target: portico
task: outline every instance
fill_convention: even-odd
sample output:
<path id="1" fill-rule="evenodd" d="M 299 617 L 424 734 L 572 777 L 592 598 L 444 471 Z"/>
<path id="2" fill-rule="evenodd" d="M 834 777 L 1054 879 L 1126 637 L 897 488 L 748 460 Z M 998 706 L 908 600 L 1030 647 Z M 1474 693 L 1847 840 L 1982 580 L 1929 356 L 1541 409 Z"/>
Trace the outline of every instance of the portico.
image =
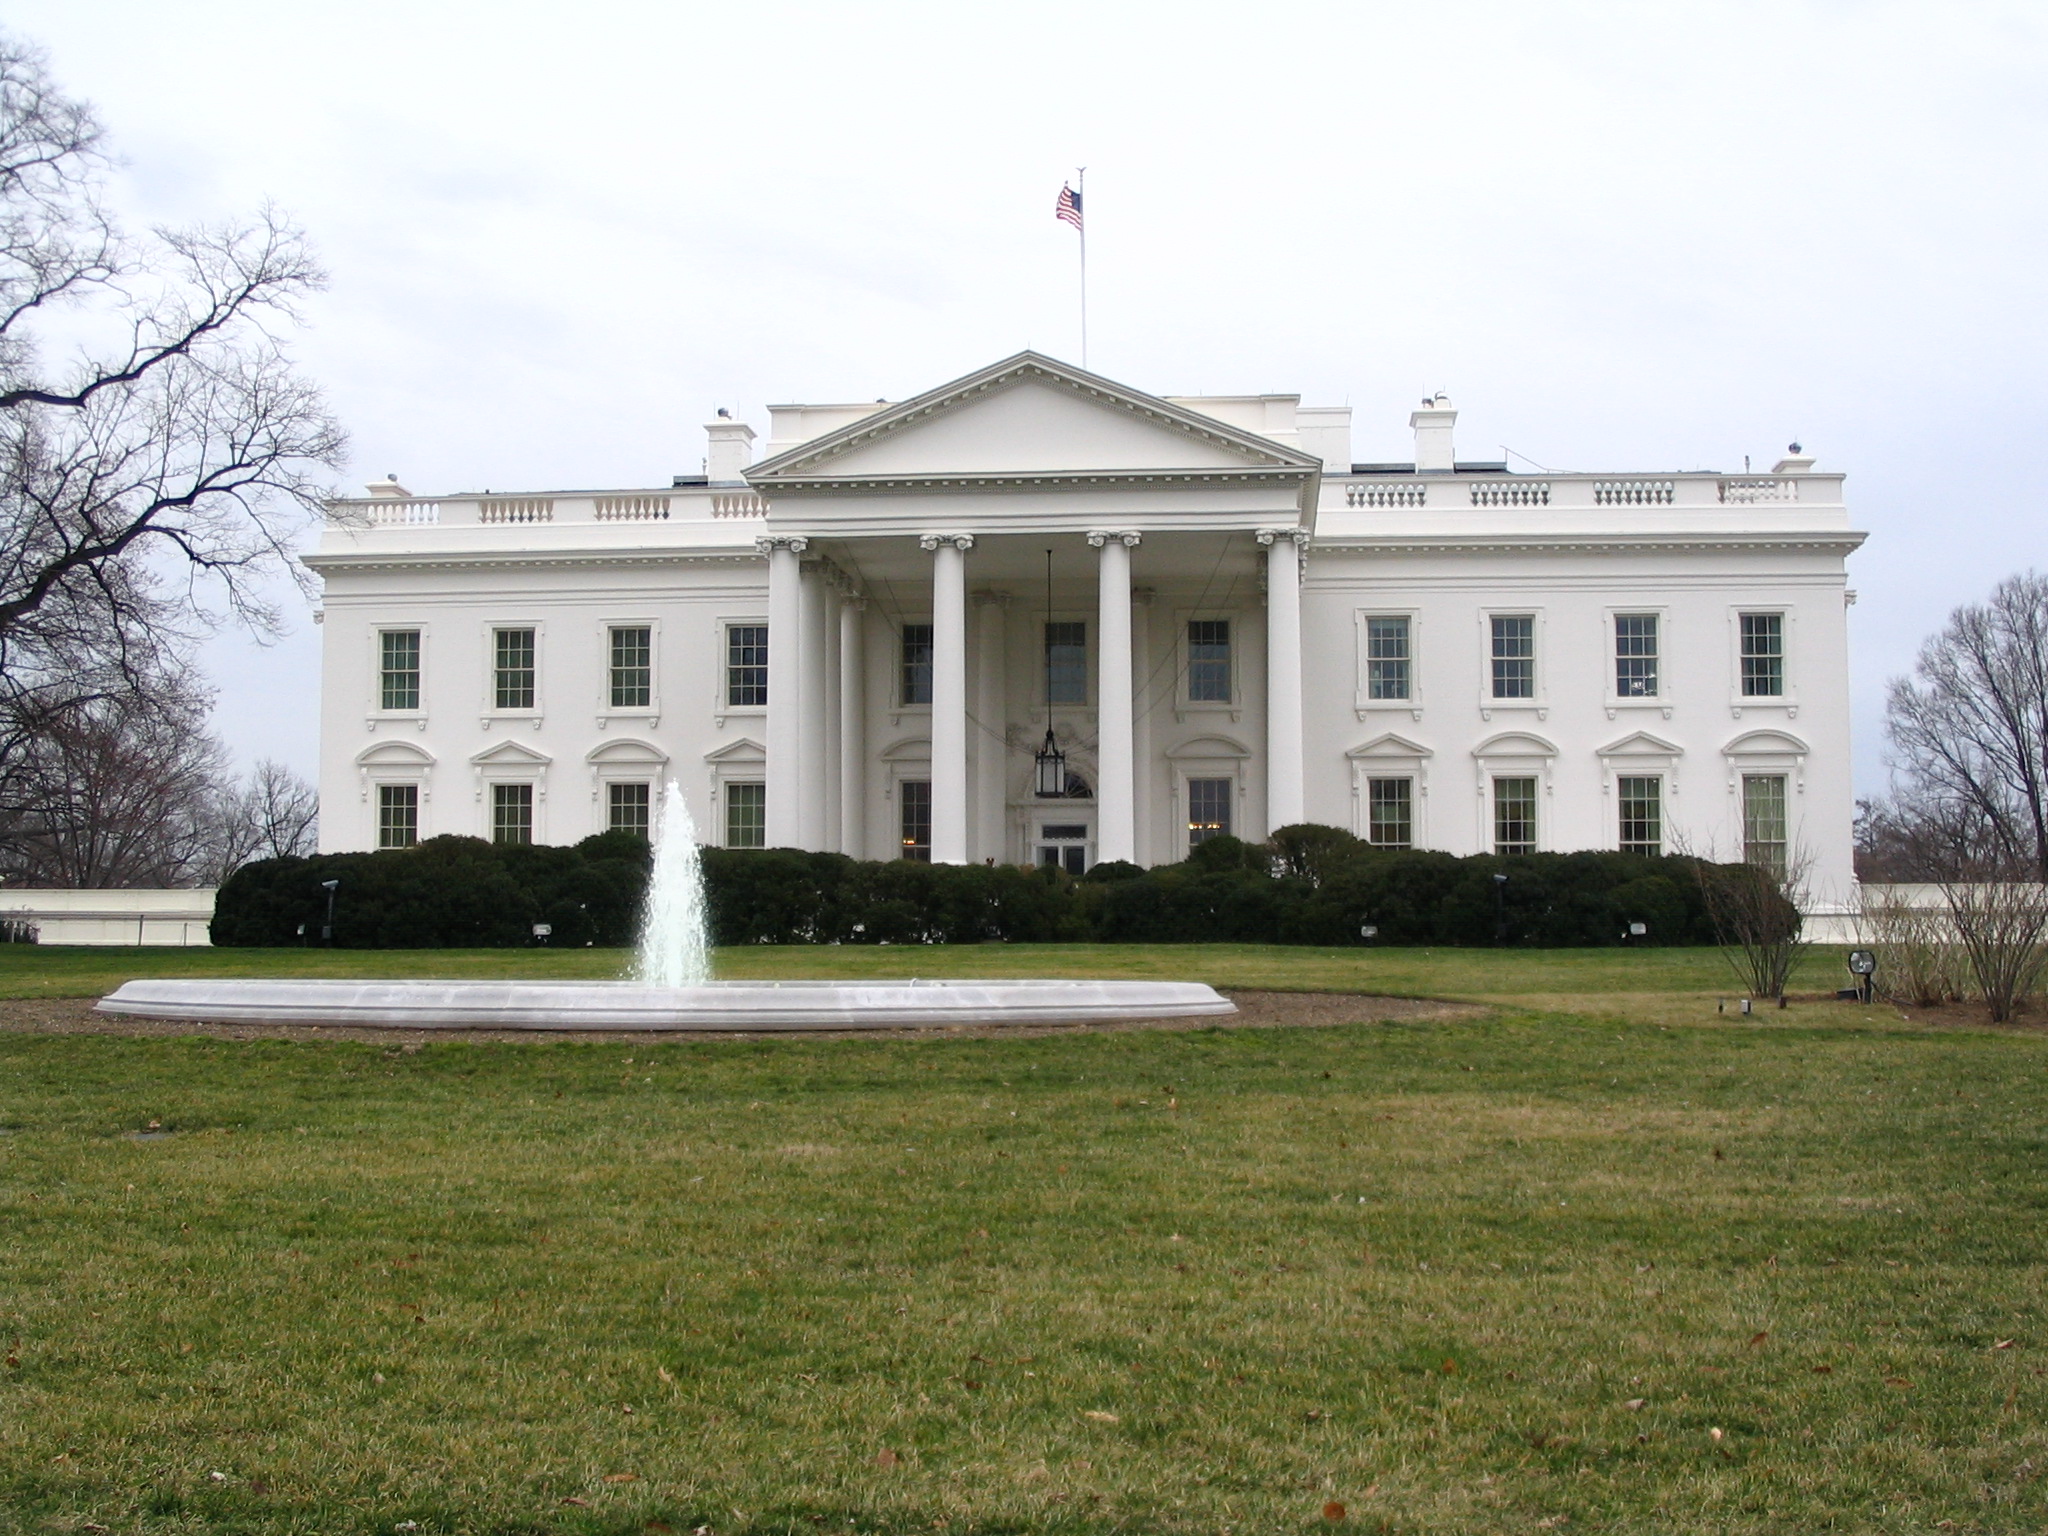
<path id="1" fill-rule="evenodd" d="M 1223 713 L 1238 733 L 1260 715 L 1265 801 L 1238 817 L 1266 829 L 1302 818 L 1300 551 L 1312 529 L 1320 466 L 1314 458 L 1163 401 L 1119 391 L 1065 366 L 1026 354 L 928 395 L 872 413 L 753 468 L 746 479 L 766 501 L 770 631 L 801 637 L 797 656 L 769 660 L 769 842 L 871 854 L 864 752 L 845 704 L 875 680 L 863 657 L 874 642 L 928 670 L 929 683 L 890 677 L 893 727 L 925 726 L 926 778 L 884 767 L 883 791 L 906 841 L 919 830 L 905 793 L 928 810 L 929 858 L 946 863 L 1032 859 L 1037 845 L 1083 844 L 1086 862 L 1141 860 L 1164 763 L 1138 757 L 1142 721 Z M 1156 656 L 1150 614 L 1165 593 L 1184 611 L 1255 608 L 1263 593 L 1263 688 L 1242 676 L 1246 636 L 1216 617 L 1213 698 L 1183 699 L 1184 644 Z M 1093 773 L 1071 773 L 1058 795 L 1042 794 L 1031 773 L 1041 723 Z M 1065 615 L 1079 608 L 1085 619 L 1021 622 L 1040 605 L 1048 553 Z M 1030 801 L 1070 799 L 1056 836 L 1033 838 Z M 1081 649 L 1089 687 L 1056 672 L 1056 654 Z M 802 677 L 836 677 L 838 710 Z M 837 667 L 829 666 L 811 636 L 836 632 Z M 1186 793 L 1170 779 L 1164 789 L 1177 803 Z M 1090 450 L 1077 470 L 1076 438 Z"/>

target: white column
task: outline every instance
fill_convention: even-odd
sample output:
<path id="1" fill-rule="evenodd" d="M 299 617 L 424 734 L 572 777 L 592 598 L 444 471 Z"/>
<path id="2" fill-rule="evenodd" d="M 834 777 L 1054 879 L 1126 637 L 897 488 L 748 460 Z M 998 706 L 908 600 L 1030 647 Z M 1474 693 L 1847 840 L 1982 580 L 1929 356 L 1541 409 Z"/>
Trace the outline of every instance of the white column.
<path id="1" fill-rule="evenodd" d="M 842 851 L 860 859 L 869 856 L 865 840 L 865 706 L 863 640 L 865 601 L 858 597 L 844 597 L 839 610 L 839 675 L 838 696 L 839 718 L 839 810 Z"/>
<path id="2" fill-rule="evenodd" d="M 1284 826 L 1299 824 L 1304 818 L 1300 593 L 1302 550 L 1307 542 L 1306 529 L 1260 529 L 1255 537 L 1267 548 L 1267 762 L 1267 835 Z"/>
<path id="3" fill-rule="evenodd" d="M 1148 866 L 1154 861 L 1155 817 L 1153 798 L 1154 764 L 1152 760 L 1152 662 L 1150 614 L 1155 595 L 1151 589 L 1138 589 L 1133 593 L 1132 628 L 1134 723 L 1134 780 L 1135 862 Z"/>
<path id="4" fill-rule="evenodd" d="M 799 807 L 799 846 L 809 851 L 826 848 L 825 804 L 828 786 L 827 771 L 825 597 L 827 584 L 823 570 L 814 562 L 800 567 L 801 620 L 798 682 L 802 704 L 799 751 L 802 766 Z"/>
<path id="5" fill-rule="evenodd" d="M 822 716 L 826 747 L 818 782 L 823 802 L 823 846 L 829 851 L 846 852 L 843 838 L 841 785 L 843 741 L 841 729 L 842 706 L 841 699 L 842 671 L 840 648 L 844 594 L 835 580 L 824 587 L 823 640 L 823 665 L 824 695 Z"/>
<path id="6" fill-rule="evenodd" d="M 799 809 L 802 796 L 800 655 L 801 603 L 800 555 L 809 545 L 803 537 L 775 536 L 756 539 L 756 546 L 769 560 L 768 690 L 765 842 L 770 847 L 798 846 L 801 823 Z"/>
<path id="7" fill-rule="evenodd" d="M 932 790 L 931 858 L 934 863 L 965 864 L 968 856 L 968 781 L 966 751 L 967 715 L 965 589 L 964 553 L 975 544 L 972 535 L 923 535 L 920 546 L 933 553 L 933 681 L 931 714 Z"/>
<path id="8" fill-rule="evenodd" d="M 1100 549 L 1098 631 L 1098 744 L 1099 762 L 1097 852 L 1099 861 L 1136 861 L 1135 833 L 1130 549 L 1140 542 L 1136 532 L 1089 532 L 1088 542 Z"/>
<path id="9" fill-rule="evenodd" d="M 1008 861 L 1005 819 L 1008 779 L 1006 668 L 1006 611 L 1011 597 L 1005 592 L 983 591 L 973 595 L 978 608 L 976 713 L 978 726 L 972 738 L 975 773 L 975 838 L 971 851 L 978 860 Z"/>

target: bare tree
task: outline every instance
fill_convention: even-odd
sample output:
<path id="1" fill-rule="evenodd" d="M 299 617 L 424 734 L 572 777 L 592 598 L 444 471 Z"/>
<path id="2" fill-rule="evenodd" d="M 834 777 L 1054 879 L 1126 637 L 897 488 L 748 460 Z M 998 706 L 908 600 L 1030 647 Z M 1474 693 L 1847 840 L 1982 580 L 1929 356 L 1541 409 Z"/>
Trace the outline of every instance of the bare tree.
<path id="1" fill-rule="evenodd" d="M 1802 917 L 1812 860 L 1809 851 L 1796 845 L 1777 856 L 1759 855 L 1741 863 L 1723 864 L 1684 849 L 1692 860 L 1711 925 L 1739 982 L 1753 997 L 1774 999 L 1784 1008 L 1789 980 L 1812 943 L 1804 934 Z"/>
<path id="2" fill-rule="evenodd" d="M 316 848 L 318 801 L 314 787 L 283 764 L 267 759 L 258 762 L 245 783 L 221 785 L 215 794 L 212 811 L 212 844 L 206 860 L 207 883 L 218 884 L 246 863 L 273 858 L 310 855 Z"/>
<path id="3" fill-rule="evenodd" d="M 104 134 L 91 109 L 54 86 L 39 49 L 0 33 L 0 767 L 69 711 L 89 710 L 174 675 L 163 659 L 190 632 L 230 615 L 265 632 L 279 621 L 263 584 L 280 571 L 301 580 L 289 546 L 323 501 L 322 474 L 340 462 L 344 438 L 315 390 L 296 370 L 282 342 L 301 300 L 323 282 L 299 232 L 269 209 L 247 223 L 126 235 L 104 208 Z"/>
<path id="4" fill-rule="evenodd" d="M 1923 878 L 1955 878 L 1960 870 L 2024 867 L 2034 881 L 2048 881 L 2048 579 L 2031 571 L 2002 581 L 1985 604 L 1960 606 L 1920 650 L 1913 677 L 1892 680 L 1886 705 L 1896 780 L 1895 802 L 1885 811 L 1896 868 Z"/>
<path id="5" fill-rule="evenodd" d="M 1956 935 L 1993 1022 L 2007 1022 L 2037 991 L 2048 963 L 2048 888 L 2030 879 L 1981 879 L 1948 883 L 1943 888 Z"/>

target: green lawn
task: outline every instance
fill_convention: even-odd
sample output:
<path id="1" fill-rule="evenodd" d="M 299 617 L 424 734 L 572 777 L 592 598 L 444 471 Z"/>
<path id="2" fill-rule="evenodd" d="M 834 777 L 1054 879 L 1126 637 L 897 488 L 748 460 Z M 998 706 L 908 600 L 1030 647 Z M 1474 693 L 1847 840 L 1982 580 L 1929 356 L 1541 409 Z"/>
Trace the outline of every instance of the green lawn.
<path id="1" fill-rule="evenodd" d="M 2019 1532 L 2048 1527 L 2041 1216 L 2048 1203 L 2048 1046 L 2034 1034 L 1914 1027 L 1888 1010 L 1810 1003 L 1748 1023 L 1713 1014 L 1718 958 L 1691 952 L 1525 954 L 993 949 L 725 956 L 783 974 L 1109 970 L 1268 985 L 1581 1000 L 1445 1022 L 968 1038 L 426 1045 L 0 1034 L 0 1531 L 624 1533 L 1282 1531 Z M 176 974 L 164 956 L 41 952 L 39 972 L 6 955 L 10 991 L 90 992 L 125 974 Z M 328 956 L 386 974 L 485 974 L 508 956 Z M 524 974 L 610 974 L 617 957 L 532 955 Z M 211 953 L 188 973 L 257 966 L 258 956 Z"/>

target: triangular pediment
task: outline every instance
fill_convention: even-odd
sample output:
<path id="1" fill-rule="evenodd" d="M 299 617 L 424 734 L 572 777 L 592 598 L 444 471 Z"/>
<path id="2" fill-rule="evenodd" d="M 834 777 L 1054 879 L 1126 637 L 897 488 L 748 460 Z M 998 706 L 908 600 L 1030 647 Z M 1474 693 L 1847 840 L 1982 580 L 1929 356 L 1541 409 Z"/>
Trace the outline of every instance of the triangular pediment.
<path id="1" fill-rule="evenodd" d="M 1351 759 L 1395 759 L 1412 760 L 1433 756 L 1432 749 L 1394 732 L 1386 732 L 1348 750 L 1346 756 Z"/>
<path id="2" fill-rule="evenodd" d="M 766 751 L 762 744 L 750 738 L 740 737 L 712 749 L 704 754 L 705 761 L 713 764 L 726 763 L 754 763 L 765 762 Z"/>
<path id="3" fill-rule="evenodd" d="M 479 767 L 520 767 L 537 768 L 546 766 L 552 762 L 551 756 L 512 740 L 506 740 L 472 756 L 470 762 Z"/>
<path id="4" fill-rule="evenodd" d="M 1635 731 L 1597 749 L 1597 755 L 1604 757 L 1676 757 L 1683 755 L 1683 748 L 1646 731 Z"/>
<path id="5" fill-rule="evenodd" d="M 1285 445 L 1028 351 L 908 401 L 889 407 L 753 467 L 747 479 L 764 489 L 824 481 L 880 482 L 1049 476 L 1264 473 L 1298 476 L 1319 469 L 1319 461 Z"/>

